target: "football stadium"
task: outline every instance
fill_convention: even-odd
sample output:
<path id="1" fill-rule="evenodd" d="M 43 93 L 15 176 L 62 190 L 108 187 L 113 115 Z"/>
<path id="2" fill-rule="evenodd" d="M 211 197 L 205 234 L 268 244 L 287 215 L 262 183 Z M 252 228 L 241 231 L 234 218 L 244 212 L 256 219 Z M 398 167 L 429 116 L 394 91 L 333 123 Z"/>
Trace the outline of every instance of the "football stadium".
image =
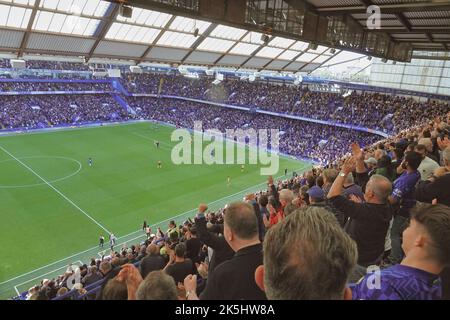
<path id="1" fill-rule="evenodd" d="M 0 0 L 0 283 L 0 300 L 448 300 L 450 295 L 450 1 L 393 0 Z"/>

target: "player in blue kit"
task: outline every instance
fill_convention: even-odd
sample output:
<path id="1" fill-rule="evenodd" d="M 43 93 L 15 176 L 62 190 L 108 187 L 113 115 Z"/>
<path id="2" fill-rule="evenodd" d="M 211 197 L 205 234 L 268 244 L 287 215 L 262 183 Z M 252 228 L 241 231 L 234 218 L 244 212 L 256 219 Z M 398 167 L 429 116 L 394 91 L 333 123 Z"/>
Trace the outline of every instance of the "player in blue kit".
<path id="1" fill-rule="evenodd" d="M 92 167 L 93 163 L 93 162 L 92 158 L 89 158 L 88 161 L 89 166 Z"/>

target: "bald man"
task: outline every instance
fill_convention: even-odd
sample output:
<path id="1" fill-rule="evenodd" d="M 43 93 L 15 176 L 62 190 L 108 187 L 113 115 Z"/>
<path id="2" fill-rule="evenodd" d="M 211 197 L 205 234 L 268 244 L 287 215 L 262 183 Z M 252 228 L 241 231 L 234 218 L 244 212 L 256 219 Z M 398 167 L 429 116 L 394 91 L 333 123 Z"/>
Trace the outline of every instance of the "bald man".
<path id="1" fill-rule="evenodd" d="M 200 300 L 266 300 L 265 294 L 257 285 L 254 279 L 255 269 L 263 263 L 262 245 L 259 239 L 257 219 L 252 205 L 244 202 L 237 202 L 229 205 L 225 211 L 224 216 L 224 238 L 235 253 L 233 258 L 224 262 L 215 268 L 213 272 L 209 274 L 206 287 L 200 296 Z M 189 275 L 184 282 L 188 300 L 193 300 L 198 299 L 196 295 L 196 276 Z"/>
<path id="2" fill-rule="evenodd" d="M 334 182 L 327 196 L 331 204 L 342 212 L 346 217 L 350 218 L 345 228 L 348 234 L 354 239 L 357 244 L 358 250 L 358 265 L 365 267 L 370 265 L 380 263 L 384 251 L 385 239 L 393 213 L 392 209 L 388 203 L 388 198 L 392 192 L 392 184 L 386 177 L 379 175 L 373 175 L 368 182 L 365 189 L 364 198 L 365 202 L 360 201 L 356 202 L 348 199 L 342 195 L 344 183 L 347 177 L 355 169 L 355 159 L 352 157 L 345 162 L 343 168 Z"/>

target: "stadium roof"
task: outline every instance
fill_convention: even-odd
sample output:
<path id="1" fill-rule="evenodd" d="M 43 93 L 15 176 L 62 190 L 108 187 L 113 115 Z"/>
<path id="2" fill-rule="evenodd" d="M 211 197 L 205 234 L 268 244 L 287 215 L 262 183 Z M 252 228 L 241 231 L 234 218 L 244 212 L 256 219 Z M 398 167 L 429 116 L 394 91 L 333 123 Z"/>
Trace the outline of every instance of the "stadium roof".
<path id="1" fill-rule="evenodd" d="M 413 49 L 419 50 L 424 49 L 428 50 L 432 49 L 450 51 L 450 1 L 442 0 L 434 0 L 430 1 L 418 0 L 308 0 L 315 8 L 318 13 L 323 16 L 328 16 L 344 15 L 357 22 L 367 31 L 367 7 L 374 5 L 379 7 L 381 14 L 381 28 L 376 32 L 383 32 L 389 35 L 391 39 L 397 42 L 406 42 L 411 43 Z"/>
<path id="2" fill-rule="evenodd" d="M 104 58 L 133 60 L 137 62 L 157 62 L 232 67 L 239 68 L 280 70 L 294 72 L 311 72 L 343 51 L 320 45 L 310 46 L 309 42 L 297 40 L 277 35 L 269 35 L 265 40 L 262 32 L 248 31 L 246 27 L 238 28 L 216 22 L 211 22 L 135 7 L 131 18 L 125 18 L 119 15 L 119 5 L 113 1 L 87 0 L 0 0 L 0 52 L 10 52 L 21 56 L 25 54 L 59 55 L 92 58 Z M 450 12 L 442 11 L 422 12 L 417 10 L 404 14 L 397 12 L 382 15 L 382 27 L 398 42 L 411 40 L 413 45 L 417 44 L 417 48 L 429 48 L 430 36 L 435 44 L 431 48 L 438 46 L 448 49 L 450 45 L 449 31 L 443 33 L 442 30 L 449 30 Z M 365 23 L 360 16 L 367 0 L 309 0 L 309 5 L 314 7 L 320 14 L 334 15 L 338 12 L 350 16 L 361 24 Z M 373 0 L 377 4 L 384 5 L 405 1 Z M 170 1 L 147 1 L 147 3 L 162 2 L 166 7 Z M 411 4 L 407 9 L 411 7 L 419 8 Z M 447 23 L 447 27 L 440 25 Z"/>
<path id="3" fill-rule="evenodd" d="M 311 71 L 334 56 L 339 50 L 333 53 L 329 47 L 319 46 L 314 50 L 308 47 L 310 43 L 273 36 L 265 43 L 261 38 L 264 34 L 228 26 L 134 7 L 132 18 L 125 18 L 119 15 L 119 6 L 113 3 L 97 0 L 0 0 L 0 50 L 4 52 L 12 52 L 20 54 L 45 54 L 94 57 L 133 60 L 140 62 L 144 61 L 226 66 L 246 68 L 295 71 Z"/>

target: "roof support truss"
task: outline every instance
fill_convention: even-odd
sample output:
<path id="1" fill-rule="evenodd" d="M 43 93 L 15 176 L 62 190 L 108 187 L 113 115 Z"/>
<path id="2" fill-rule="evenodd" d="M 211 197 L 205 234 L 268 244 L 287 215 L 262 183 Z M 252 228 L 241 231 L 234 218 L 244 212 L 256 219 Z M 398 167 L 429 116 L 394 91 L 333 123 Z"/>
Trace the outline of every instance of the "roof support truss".
<path id="1" fill-rule="evenodd" d="M 138 64 L 144 61 L 147 56 L 150 52 L 151 50 L 160 39 L 164 33 L 164 32 L 168 30 L 169 26 L 172 24 L 176 17 L 177 16 L 173 15 L 172 16 L 168 21 L 163 28 L 163 29 L 154 40 L 152 44 L 151 43 L 142 55 L 137 61 Z"/>
<path id="2" fill-rule="evenodd" d="M 408 12 L 436 11 L 450 10 L 450 3 L 447 1 L 438 2 L 425 1 L 421 2 L 414 2 L 391 4 L 380 4 L 378 5 L 383 13 L 388 14 L 394 14 Z M 366 8 L 365 4 L 360 6 L 338 6 L 320 7 L 316 8 L 317 12 L 321 15 L 329 16 L 332 15 L 355 14 L 366 14 Z"/>
<path id="3" fill-rule="evenodd" d="M 41 0 L 36 0 L 28 23 L 27 28 L 22 40 L 18 54 L 18 57 L 22 57 L 27 46 L 31 30 L 34 23 L 35 19 Z"/>
<path id="4" fill-rule="evenodd" d="M 183 64 L 188 57 L 203 41 L 203 40 L 207 38 L 211 33 L 218 25 L 214 23 L 212 23 L 205 31 L 202 35 L 198 36 L 198 37 L 189 50 L 190 50 L 181 60 L 181 64 Z"/>
<path id="5" fill-rule="evenodd" d="M 116 18 L 119 11 L 119 5 L 115 4 L 110 4 L 113 6 L 111 11 L 106 21 L 102 22 L 102 26 L 100 30 L 98 35 L 95 37 L 97 38 L 89 53 L 87 57 L 86 56 L 88 62 L 92 57 L 100 42 L 101 41 L 103 40 L 111 26 L 114 22 Z"/>

